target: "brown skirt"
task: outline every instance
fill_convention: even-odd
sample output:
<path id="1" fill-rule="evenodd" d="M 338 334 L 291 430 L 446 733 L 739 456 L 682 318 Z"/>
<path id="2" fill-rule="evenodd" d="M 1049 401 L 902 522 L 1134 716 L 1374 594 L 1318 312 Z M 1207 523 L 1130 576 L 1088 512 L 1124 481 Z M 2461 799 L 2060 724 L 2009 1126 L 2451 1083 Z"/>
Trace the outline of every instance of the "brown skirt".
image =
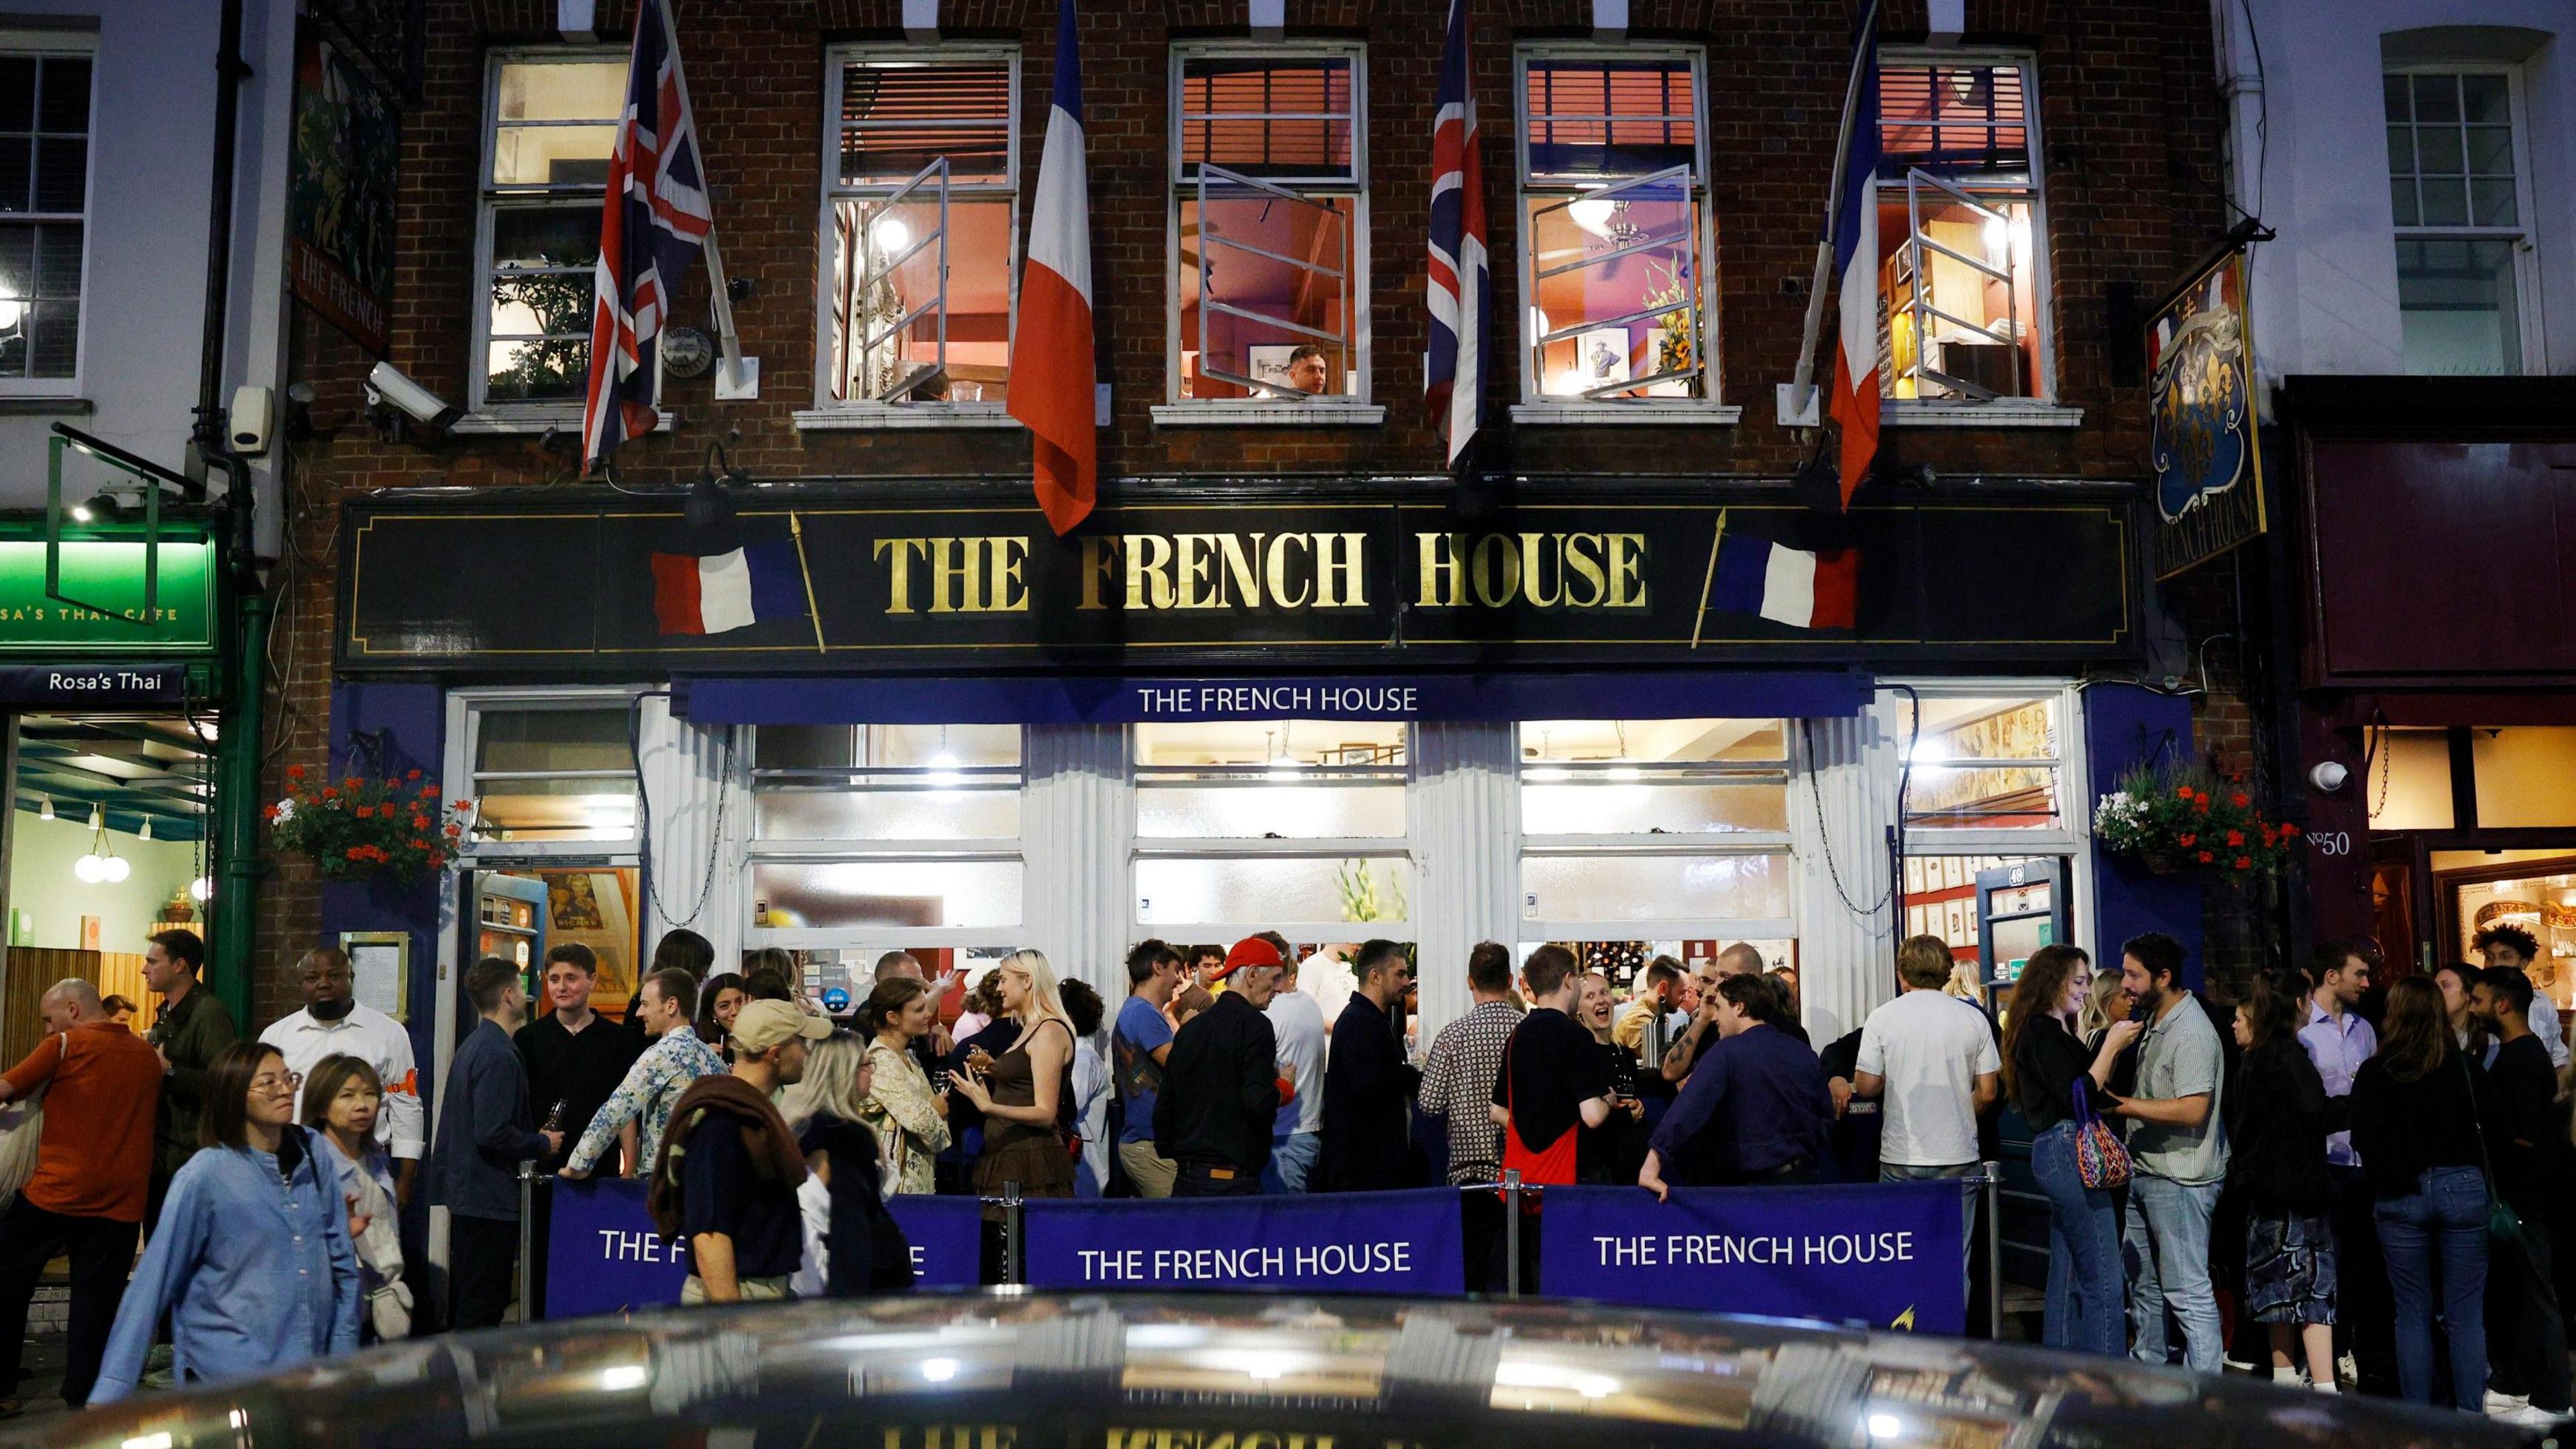
<path id="1" fill-rule="evenodd" d="M 1050 1133 L 1035 1133 L 1025 1136 L 1016 1135 L 997 1145 L 990 1142 L 976 1169 L 978 1192 L 987 1197 L 1000 1197 L 1006 1183 L 1016 1183 L 1023 1198 L 1070 1198 L 1074 1196 L 1075 1165 L 1068 1149 Z"/>

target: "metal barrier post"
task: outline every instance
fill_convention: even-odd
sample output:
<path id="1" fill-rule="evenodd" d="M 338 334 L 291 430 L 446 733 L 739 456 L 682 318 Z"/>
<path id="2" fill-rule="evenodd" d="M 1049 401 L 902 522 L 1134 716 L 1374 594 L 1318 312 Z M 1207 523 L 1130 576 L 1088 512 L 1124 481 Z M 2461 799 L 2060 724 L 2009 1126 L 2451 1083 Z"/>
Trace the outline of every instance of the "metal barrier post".
<path id="1" fill-rule="evenodd" d="M 1516 1169 L 1506 1169 L 1503 1174 L 1503 1200 L 1506 1213 L 1505 1240 L 1507 1262 L 1505 1280 L 1507 1297 L 1517 1299 L 1521 1294 L 1521 1223 L 1522 1173 Z"/>
<path id="2" fill-rule="evenodd" d="M 2002 1337 L 2003 1309 L 2003 1277 L 2000 1254 L 2000 1191 L 2002 1183 L 2000 1162 L 1991 1160 L 1980 1163 L 1983 1176 L 1982 1195 L 1987 1218 L 1986 1239 L 1989 1255 L 1988 1273 L 1989 1295 L 1989 1331 L 1991 1340 L 2000 1341 Z"/>
<path id="3" fill-rule="evenodd" d="M 536 1162 L 522 1161 L 518 1167 L 519 1201 L 518 1268 L 520 1321 L 523 1325 L 534 1320 L 533 1286 L 533 1205 Z"/>
<path id="4" fill-rule="evenodd" d="M 1015 1180 L 1003 1183 L 1003 1284 L 1016 1285 L 1023 1283 L 1023 1218 L 1024 1204 L 1019 1185 Z"/>

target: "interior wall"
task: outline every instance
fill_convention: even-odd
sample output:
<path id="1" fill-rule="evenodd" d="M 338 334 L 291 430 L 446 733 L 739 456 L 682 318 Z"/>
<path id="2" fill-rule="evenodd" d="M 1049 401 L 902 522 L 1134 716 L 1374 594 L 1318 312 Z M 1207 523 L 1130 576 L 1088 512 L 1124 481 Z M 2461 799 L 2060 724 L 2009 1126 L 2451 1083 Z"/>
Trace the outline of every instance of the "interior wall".
<path id="1" fill-rule="evenodd" d="M 143 953 L 149 935 L 160 929 L 159 913 L 175 892 L 183 893 L 198 871 L 195 845 L 191 842 L 147 841 L 113 831 L 109 837 L 115 853 L 131 863 L 131 873 L 123 882 L 90 884 L 78 880 L 72 866 L 91 847 L 92 833 L 88 825 L 65 814 L 50 822 L 21 810 L 15 823 L 9 870 L 8 902 L 11 910 L 25 913 L 33 927 L 32 946 L 53 949 L 79 949 L 82 916 L 95 915 L 101 918 L 99 949 L 109 953 Z"/>

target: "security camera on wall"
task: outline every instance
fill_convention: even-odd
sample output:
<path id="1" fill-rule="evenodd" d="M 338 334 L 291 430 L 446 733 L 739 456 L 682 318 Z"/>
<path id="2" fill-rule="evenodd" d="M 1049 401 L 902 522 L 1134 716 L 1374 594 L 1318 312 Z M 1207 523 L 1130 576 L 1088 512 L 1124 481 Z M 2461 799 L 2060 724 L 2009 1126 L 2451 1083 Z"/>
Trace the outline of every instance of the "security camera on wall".
<path id="1" fill-rule="evenodd" d="M 365 391 L 370 407 L 391 407 L 416 422 L 434 429 L 446 430 L 462 415 L 462 409 L 452 406 L 429 389 L 410 378 L 387 361 L 379 361 L 369 373 Z"/>

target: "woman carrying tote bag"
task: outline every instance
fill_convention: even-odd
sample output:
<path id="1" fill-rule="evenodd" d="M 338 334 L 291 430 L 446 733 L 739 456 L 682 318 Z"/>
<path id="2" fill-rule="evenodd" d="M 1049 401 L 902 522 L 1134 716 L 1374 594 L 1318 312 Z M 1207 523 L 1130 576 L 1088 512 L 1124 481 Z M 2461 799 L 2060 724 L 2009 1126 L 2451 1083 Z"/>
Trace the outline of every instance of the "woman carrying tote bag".
<path id="1" fill-rule="evenodd" d="M 2016 1006 L 2005 1029 L 2002 1056 L 2008 1092 L 2034 1132 L 2032 1168 L 2051 1205 L 2051 1246 L 2042 1341 L 2049 1346 L 2120 1357 L 2126 1348 L 2119 1221 L 2109 1183 L 2088 1184 L 2080 1156 L 2089 1132 L 2099 1138 L 2101 1126 L 2092 1102 L 2110 1099 L 2104 1088 L 2118 1059 L 2142 1029 L 2127 1018 L 2109 1024 L 2099 1049 L 2088 1053 L 2073 1032 L 2091 985 L 2090 957 L 2074 946 L 2051 945 L 2032 954 L 2015 990 Z"/>

